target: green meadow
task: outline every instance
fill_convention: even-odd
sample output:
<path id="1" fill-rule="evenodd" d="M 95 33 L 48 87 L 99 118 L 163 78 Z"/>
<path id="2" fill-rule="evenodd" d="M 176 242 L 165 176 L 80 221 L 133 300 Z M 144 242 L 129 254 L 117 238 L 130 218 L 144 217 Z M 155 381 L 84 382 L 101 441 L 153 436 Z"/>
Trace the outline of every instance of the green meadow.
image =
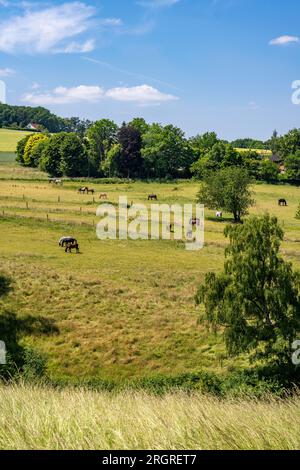
<path id="1" fill-rule="evenodd" d="M 54 379 L 102 378 L 116 381 L 162 374 L 172 375 L 201 369 L 220 373 L 249 364 L 246 356 L 234 360 L 226 355 L 221 335 L 210 334 L 201 319 L 202 311 L 195 306 L 194 296 L 207 271 L 218 271 L 222 269 L 227 241 L 222 234 L 226 223 L 230 223 L 231 214 L 224 214 L 224 221 L 216 221 L 214 211 L 205 211 L 205 248 L 196 252 L 186 252 L 184 242 L 139 240 L 101 241 L 96 236 L 97 210 L 100 192 L 107 193 L 108 201 L 117 204 L 119 196 L 127 196 L 129 202 L 151 204 L 146 200 L 149 193 L 156 193 L 160 203 L 194 203 L 199 186 L 198 182 L 147 183 L 139 182 L 108 184 L 90 181 L 88 185 L 96 191 L 94 195 L 78 195 L 78 188 L 84 183 L 66 180 L 62 187 L 49 185 L 46 175 L 36 170 L 22 168 L 13 163 L 8 164 L 0 163 L 0 223 L 1 269 L 14 279 L 14 291 L 5 301 L 6 310 L 15 314 L 22 321 L 32 317 L 46 328 L 28 332 L 25 328 L 21 335 L 23 344 L 31 345 L 48 357 L 48 374 Z M 250 213 L 262 214 L 267 211 L 277 216 L 284 227 L 285 235 L 282 251 L 284 256 L 300 269 L 300 221 L 294 218 L 300 199 L 298 187 L 260 184 L 253 187 L 256 202 Z M 57 244 L 62 235 L 72 235 L 78 239 L 81 254 L 67 254 Z M 288 208 L 278 207 L 279 197 L 288 199 Z"/>

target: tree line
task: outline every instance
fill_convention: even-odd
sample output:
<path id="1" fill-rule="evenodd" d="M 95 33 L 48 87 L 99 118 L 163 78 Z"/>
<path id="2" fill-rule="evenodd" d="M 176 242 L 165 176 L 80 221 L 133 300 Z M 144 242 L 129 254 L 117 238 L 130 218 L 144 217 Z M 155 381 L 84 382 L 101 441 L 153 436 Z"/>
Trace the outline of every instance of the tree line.
<path id="1" fill-rule="evenodd" d="M 26 130 L 28 124 L 32 123 L 37 124 L 38 130 L 48 133 L 69 132 L 75 132 L 81 135 L 84 135 L 89 126 L 92 124 L 90 120 L 82 120 L 78 117 L 62 118 L 55 115 L 45 108 L 41 107 L 13 106 L 0 103 L 0 128 L 8 128 L 20 130 Z"/>
<path id="2" fill-rule="evenodd" d="M 258 140 L 246 139 L 230 143 L 219 138 L 215 132 L 209 132 L 188 139 L 181 129 L 171 124 L 164 126 L 158 123 L 149 124 L 142 118 L 136 118 L 128 123 L 123 123 L 120 127 L 112 120 L 104 119 L 94 122 L 82 121 L 78 118 L 69 118 L 59 132 L 50 132 L 46 131 L 27 136 L 19 142 L 17 149 L 17 160 L 24 166 L 38 167 L 52 176 L 83 177 L 119 177 L 123 178 L 160 179 L 191 178 L 203 179 L 207 174 L 228 168 L 236 167 L 245 169 L 253 179 L 271 182 L 282 181 L 300 182 L 300 129 L 295 129 L 280 137 L 275 131 L 272 137 L 265 145 L 271 149 L 276 156 L 275 161 L 263 152 L 267 149 L 251 149 L 244 146 L 260 145 Z M 245 145 L 237 148 L 236 145 Z"/>

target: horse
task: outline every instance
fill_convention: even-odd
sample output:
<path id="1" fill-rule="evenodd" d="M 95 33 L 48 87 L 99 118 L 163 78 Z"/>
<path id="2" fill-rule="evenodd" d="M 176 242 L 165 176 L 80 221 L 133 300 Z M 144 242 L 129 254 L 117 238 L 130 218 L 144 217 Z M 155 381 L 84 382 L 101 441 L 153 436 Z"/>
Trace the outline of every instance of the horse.
<path id="1" fill-rule="evenodd" d="M 63 181 L 60 179 L 50 178 L 49 180 L 49 184 L 61 185 L 61 186 L 63 185 Z"/>
<path id="2" fill-rule="evenodd" d="M 196 226 L 196 225 L 199 226 L 200 224 L 200 219 L 196 218 L 191 218 L 189 223 L 191 224 L 189 225 Z"/>
<path id="3" fill-rule="evenodd" d="M 79 188 L 78 191 L 80 193 L 86 194 L 84 193 L 88 191 L 88 187 L 81 187 L 83 188 Z"/>
<path id="4" fill-rule="evenodd" d="M 65 252 L 67 253 L 69 253 L 67 252 L 72 253 L 72 249 L 76 249 L 76 252 L 78 255 L 79 251 L 79 246 L 77 242 L 75 243 L 67 243 L 66 245 Z"/>
<path id="5" fill-rule="evenodd" d="M 66 237 L 62 237 L 59 241 L 59 246 L 64 247 L 64 245 L 68 244 L 69 243 L 77 243 L 77 241 L 74 237 L 68 236 L 64 236 Z"/>
<path id="6" fill-rule="evenodd" d="M 223 213 L 221 211 L 217 211 L 216 213 L 216 217 L 218 218 L 222 218 L 223 217 Z"/>
<path id="7" fill-rule="evenodd" d="M 106 199 L 107 201 L 108 197 L 106 193 L 102 193 L 99 195 L 99 199 Z"/>
<path id="8" fill-rule="evenodd" d="M 286 199 L 282 198 L 283 199 L 279 199 L 278 204 L 279 206 L 283 206 L 286 207 L 288 205 Z"/>
<path id="9" fill-rule="evenodd" d="M 148 201 L 151 200 L 156 200 L 157 201 L 158 200 L 157 196 L 158 195 L 152 194 L 148 196 Z"/>
<path id="10" fill-rule="evenodd" d="M 93 189 L 86 188 L 86 191 L 88 195 L 89 193 L 94 194 L 95 192 L 95 190 Z"/>

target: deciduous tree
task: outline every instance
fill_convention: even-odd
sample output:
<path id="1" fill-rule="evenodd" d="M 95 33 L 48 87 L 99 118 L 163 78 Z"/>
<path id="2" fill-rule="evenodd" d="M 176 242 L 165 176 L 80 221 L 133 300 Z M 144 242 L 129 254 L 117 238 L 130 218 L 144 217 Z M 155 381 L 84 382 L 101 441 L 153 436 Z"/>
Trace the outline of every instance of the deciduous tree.
<path id="1" fill-rule="evenodd" d="M 300 273 L 293 271 L 292 264 L 281 257 L 279 252 L 284 233 L 275 217 L 267 215 L 260 217 L 251 217 L 242 225 L 225 227 L 225 235 L 230 239 L 230 244 L 225 252 L 226 258 L 223 272 L 219 274 L 213 273 L 208 273 L 196 296 L 197 303 L 205 305 L 205 317 L 211 327 L 223 330 L 228 352 L 232 355 L 243 353 L 254 353 L 254 358 L 284 362 L 291 362 L 291 345 L 297 337 L 300 327 Z"/>

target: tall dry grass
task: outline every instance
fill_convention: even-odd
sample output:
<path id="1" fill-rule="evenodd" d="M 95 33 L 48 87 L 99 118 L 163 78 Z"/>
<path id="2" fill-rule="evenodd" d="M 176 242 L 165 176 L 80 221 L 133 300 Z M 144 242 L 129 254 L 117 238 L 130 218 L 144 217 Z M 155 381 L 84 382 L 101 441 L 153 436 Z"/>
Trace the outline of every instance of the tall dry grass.
<path id="1" fill-rule="evenodd" d="M 7 449 L 156 449 L 246 449 L 300 449 L 300 397 L 283 400 L 272 398 L 266 401 L 246 400 L 229 400 L 223 401 L 210 397 L 198 395 L 189 396 L 181 393 L 173 393 L 162 397 L 152 396 L 145 393 L 126 392 L 117 394 L 69 389 L 60 391 L 43 387 L 30 387 L 23 385 L 0 386 L 0 449 Z"/>

